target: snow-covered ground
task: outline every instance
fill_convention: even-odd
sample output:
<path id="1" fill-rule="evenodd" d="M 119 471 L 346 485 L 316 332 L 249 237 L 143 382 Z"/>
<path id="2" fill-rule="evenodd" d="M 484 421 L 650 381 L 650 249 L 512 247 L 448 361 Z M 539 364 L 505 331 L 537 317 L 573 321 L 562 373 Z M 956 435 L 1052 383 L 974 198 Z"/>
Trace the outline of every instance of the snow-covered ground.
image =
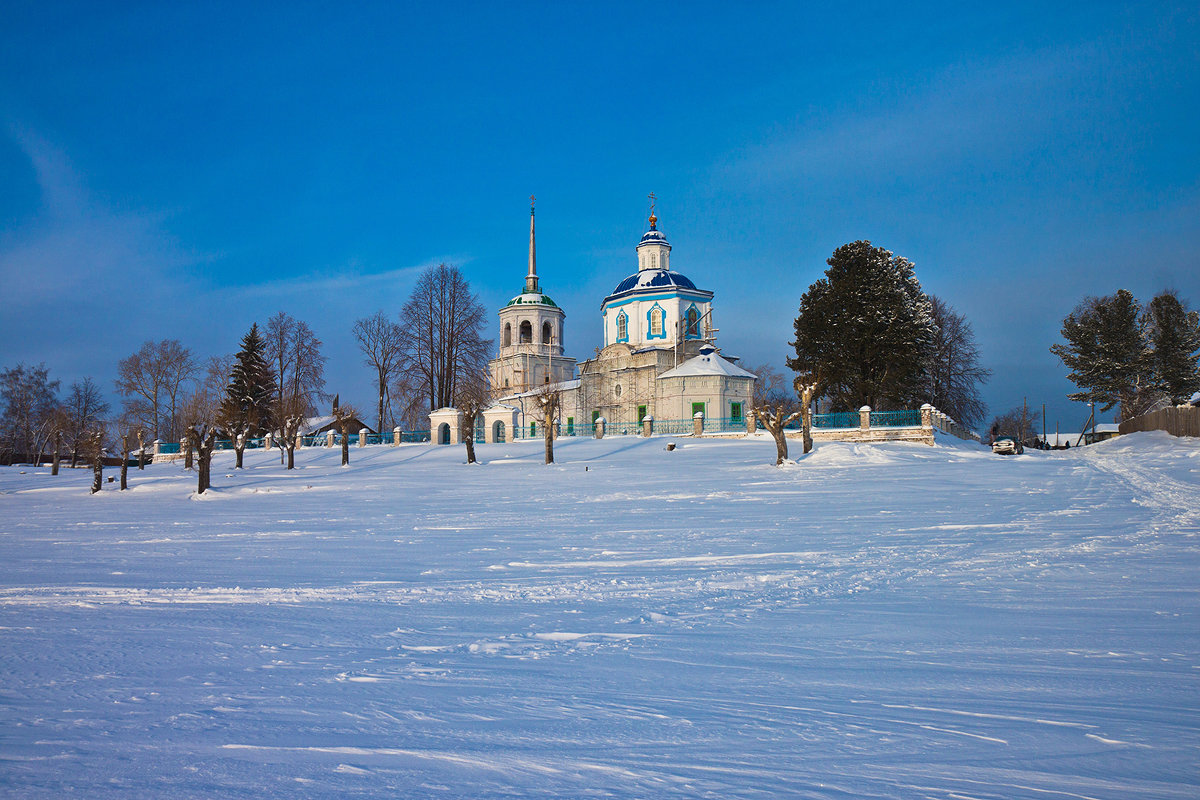
<path id="1" fill-rule="evenodd" d="M 289 474 L 272 454 L 247 452 L 248 470 L 233 473 L 231 453 L 217 455 L 212 493 L 196 498 L 193 476 L 170 464 L 131 473 L 132 491 L 89 496 L 87 471 L 0 468 L 0 795 L 27 797 L 508 797 L 1131 798 L 1196 798 L 1200 782 L 1200 442 L 1139 433 L 1093 447 L 1004 458 L 951 439 L 937 446 L 823 444 L 796 464 L 776 469 L 770 440 L 674 440 L 621 437 L 559 441 L 556 466 L 543 466 L 540 441 L 478 447 L 485 465 L 465 466 L 462 447 L 354 448 L 350 468 L 338 467 L 339 452 L 306 448 Z"/>

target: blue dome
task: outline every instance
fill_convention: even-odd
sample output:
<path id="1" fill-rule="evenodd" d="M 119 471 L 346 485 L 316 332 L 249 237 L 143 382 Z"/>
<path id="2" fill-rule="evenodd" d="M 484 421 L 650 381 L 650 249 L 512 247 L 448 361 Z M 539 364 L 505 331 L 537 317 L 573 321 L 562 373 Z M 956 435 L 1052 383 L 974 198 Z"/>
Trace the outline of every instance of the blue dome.
<path id="1" fill-rule="evenodd" d="M 665 235 L 656 229 L 652 228 L 645 233 L 641 239 L 639 245 L 653 242 L 656 243 L 668 244 Z"/>
<path id="2" fill-rule="evenodd" d="M 680 273 L 659 269 L 639 271 L 625 278 L 613 291 L 611 295 L 617 295 L 638 288 L 646 288 L 677 287 L 696 290 L 694 283 L 688 278 Z"/>

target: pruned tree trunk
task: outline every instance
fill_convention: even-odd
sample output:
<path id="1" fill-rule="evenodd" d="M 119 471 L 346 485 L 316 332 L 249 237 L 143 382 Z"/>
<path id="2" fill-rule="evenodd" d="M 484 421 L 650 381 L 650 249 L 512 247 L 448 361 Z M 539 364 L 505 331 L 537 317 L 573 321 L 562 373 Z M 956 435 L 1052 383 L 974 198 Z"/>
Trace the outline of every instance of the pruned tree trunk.
<path id="1" fill-rule="evenodd" d="M 781 404 L 774 407 L 766 406 L 757 407 L 753 410 L 757 418 L 762 422 L 763 426 L 772 436 L 776 444 L 777 452 L 776 466 L 782 465 L 788 458 L 788 446 L 786 438 L 786 426 L 802 415 L 802 411 L 788 411 L 785 405 Z"/>
<path id="2" fill-rule="evenodd" d="M 102 433 L 98 432 L 92 437 L 93 476 L 92 493 L 95 494 L 101 491 L 103 478 L 103 456 Z"/>
<path id="3" fill-rule="evenodd" d="M 129 436 L 127 433 L 121 436 L 121 446 L 120 485 L 120 490 L 123 491 L 128 488 L 127 482 L 128 464 L 128 451 L 129 453 L 128 440 Z"/>
<path id="4" fill-rule="evenodd" d="M 52 475 L 56 476 L 59 474 L 60 462 L 61 434 L 56 432 L 55 441 L 55 446 L 53 454 L 52 467 Z"/>
<path id="5" fill-rule="evenodd" d="M 195 447 L 197 459 L 197 493 L 202 494 L 211 487 L 211 461 L 216 439 L 216 428 L 208 428 L 203 434 L 194 428 L 189 430 L 188 435 L 189 445 Z"/>
<path id="6" fill-rule="evenodd" d="M 475 435 L 477 415 L 472 409 L 470 413 L 471 417 L 468 421 L 465 411 L 464 417 L 463 430 L 463 435 L 467 456 L 467 463 L 472 464 L 477 463 L 475 451 Z"/>
<path id="7" fill-rule="evenodd" d="M 350 462 L 349 447 L 349 426 L 345 424 L 341 426 L 341 466 L 348 466 Z"/>
<path id="8" fill-rule="evenodd" d="M 144 431 L 140 428 L 136 433 L 139 447 L 138 454 L 138 468 L 140 472 L 145 469 L 145 450 Z"/>
<path id="9" fill-rule="evenodd" d="M 193 455 L 192 438 L 190 434 L 185 438 L 184 449 L 185 470 L 192 470 L 194 466 Z"/>

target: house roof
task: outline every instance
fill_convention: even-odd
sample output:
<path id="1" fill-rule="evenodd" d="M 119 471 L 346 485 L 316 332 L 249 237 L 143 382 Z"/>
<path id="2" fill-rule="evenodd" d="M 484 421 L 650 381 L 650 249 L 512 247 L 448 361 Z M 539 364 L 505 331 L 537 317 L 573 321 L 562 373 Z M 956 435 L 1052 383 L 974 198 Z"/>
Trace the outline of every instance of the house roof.
<path id="1" fill-rule="evenodd" d="M 678 366 L 659 375 L 659 379 L 667 378 L 712 375 L 720 375 L 745 378 L 758 379 L 755 374 L 744 369 L 721 357 L 713 347 L 705 347 L 700 350 L 700 354 L 686 361 Z"/>

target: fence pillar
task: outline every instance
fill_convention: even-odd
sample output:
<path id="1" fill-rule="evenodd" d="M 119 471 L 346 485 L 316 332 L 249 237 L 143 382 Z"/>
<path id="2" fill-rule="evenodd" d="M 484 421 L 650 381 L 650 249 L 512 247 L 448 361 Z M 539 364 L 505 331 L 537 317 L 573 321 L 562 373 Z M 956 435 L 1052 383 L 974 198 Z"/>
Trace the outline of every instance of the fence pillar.
<path id="1" fill-rule="evenodd" d="M 598 417 L 595 421 L 594 425 L 595 431 L 595 438 L 599 439 L 603 439 L 605 434 L 606 420 L 604 417 Z"/>
<path id="2" fill-rule="evenodd" d="M 652 435 L 653 427 L 653 416 L 648 415 L 642 419 L 642 433 L 644 437 L 649 437 Z"/>
<path id="3" fill-rule="evenodd" d="M 368 429 L 364 428 L 359 430 L 358 447 L 363 447 L 367 444 Z"/>
<path id="4" fill-rule="evenodd" d="M 397 446 L 401 443 L 402 431 L 400 426 L 396 426 L 393 430 L 393 437 L 394 435 L 392 446 Z"/>
<path id="5" fill-rule="evenodd" d="M 188 438 L 186 437 L 180 439 L 180 446 L 179 453 L 186 457 L 187 450 L 189 446 Z"/>
<path id="6" fill-rule="evenodd" d="M 860 419 L 860 429 L 865 430 L 870 430 L 870 418 L 871 408 L 865 405 L 859 409 Z"/>
<path id="7" fill-rule="evenodd" d="M 156 439 L 152 444 L 152 448 L 153 456 L 156 457 L 160 455 L 160 448 L 161 444 L 160 440 Z"/>
<path id="8" fill-rule="evenodd" d="M 297 432 L 294 445 L 295 449 L 302 449 L 303 445 L 303 435 L 301 432 Z"/>
<path id="9" fill-rule="evenodd" d="M 263 438 L 263 447 L 268 450 L 271 450 L 273 446 L 273 433 L 267 432 Z"/>
<path id="10" fill-rule="evenodd" d="M 326 441 L 325 446 L 329 448 L 333 448 L 336 433 L 332 430 L 326 432 Z"/>
<path id="11" fill-rule="evenodd" d="M 933 417 L 934 409 L 931 404 L 925 403 L 920 407 L 921 421 L 921 427 L 925 429 L 932 429 L 933 425 Z"/>
<path id="12" fill-rule="evenodd" d="M 747 435 L 752 435 L 756 433 L 757 428 L 757 424 L 754 410 L 747 411 L 745 417 L 746 431 Z"/>
<path id="13" fill-rule="evenodd" d="M 703 412 L 696 412 L 693 417 L 693 436 L 702 436 L 703 432 L 704 416 Z"/>

